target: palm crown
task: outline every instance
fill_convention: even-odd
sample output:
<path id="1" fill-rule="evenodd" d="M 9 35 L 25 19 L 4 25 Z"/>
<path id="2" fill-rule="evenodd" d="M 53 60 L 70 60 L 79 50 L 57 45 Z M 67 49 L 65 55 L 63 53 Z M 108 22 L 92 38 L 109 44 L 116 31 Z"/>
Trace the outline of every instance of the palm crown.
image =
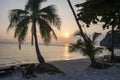
<path id="1" fill-rule="evenodd" d="M 69 52 L 79 52 L 83 54 L 84 56 L 88 56 L 93 59 L 94 59 L 94 55 L 97 53 L 101 52 L 101 49 L 103 48 L 99 47 L 95 47 L 96 41 L 96 39 L 102 34 L 98 33 L 94 33 L 92 37 L 88 37 L 87 34 L 83 33 L 86 35 L 87 42 L 85 42 L 82 38 L 81 40 L 82 36 L 81 38 L 81 33 L 80 32 L 76 32 L 75 35 L 75 36 L 79 36 L 80 37 L 77 41 L 77 43 L 71 44 L 70 44 L 69 48 Z M 93 56 L 93 57 L 92 58 L 92 56 Z M 91 59 L 91 61 L 92 61 L 92 60 Z"/>
<path id="2" fill-rule="evenodd" d="M 51 5 L 41 9 L 40 6 L 41 8 L 41 3 L 47 0 L 29 0 L 27 3 L 26 7 L 25 5 L 25 10 L 17 9 L 15 9 L 11 10 L 9 16 L 10 24 L 8 28 L 8 30 L 12 28 L 15 28 L 15 32 L 14 36 L 15 38 L 18 37 L 19 45 L 20 48 L 21 44 L 24 40 L 27 34 L 28 29 L 28 25 L 31 23 L 33 23 L 31 29 L 32 36 L 30 37 L 32 37 L 31 41 L 33 45 L 33 40 L 34 34 L 36 31 L 36 26 L 35 28 L 36 24 L 39 26 L 37 26 L 39 29 L 41 37 L 47 45 L 51 40 L 52 34 L 57 40 L 57 37 L 54 31 L 51 26 L 54 26 L 58 28 L 59 30 L 60 28 L 60 26 L 61 22 L 59 17 L 56 12 L 55 6 L 53 5 Z"/>

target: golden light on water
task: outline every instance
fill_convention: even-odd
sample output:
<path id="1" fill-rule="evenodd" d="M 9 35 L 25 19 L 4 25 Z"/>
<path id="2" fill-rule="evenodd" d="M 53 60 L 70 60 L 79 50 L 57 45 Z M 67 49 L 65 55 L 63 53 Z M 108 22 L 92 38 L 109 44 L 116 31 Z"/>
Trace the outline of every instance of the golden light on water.
<path id="1" fill-rule="evenodd" d="M 65 51 L 64 55 L 66 60 L 70 60 L 70 54 L 68 52 L 68 44 L 66 44 L 65 47 Z"/>

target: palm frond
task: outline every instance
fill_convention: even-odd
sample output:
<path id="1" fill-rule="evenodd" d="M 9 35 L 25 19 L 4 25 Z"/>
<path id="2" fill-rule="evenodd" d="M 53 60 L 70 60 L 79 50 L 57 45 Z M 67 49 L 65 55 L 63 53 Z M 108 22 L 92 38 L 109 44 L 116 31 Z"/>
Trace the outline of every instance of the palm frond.
<path id="1" fill-rule="evenodd" d="M 28 16 L 24 16 L 24 17 L 20 19 L 20 20 L 16 26 L 15 30 L 15 34 L 14 37 L 16 37 L 20 35 L 22 30 L 26 27 L 28 27 L 28 25 L 30 21 L 30 17 Z"/>
<path id="2" fill-rule="evenodd" d="M 83 37 L 82 33 L 80 31 L 76 31 L 74 34 L 74 36 L 76 36 Z M 85 32 L 84 34 L 85 38 L 87 35 Z"/>
<path id="3" fill-rule="evenodd" d="M 86 47 L 82 47 L 84 48 L 81 48 L 81 54 L 84 56 L 89 56 L 90 54 L 90 53 Z"/>
<path id="4" fill-rule="evenodd" d="M 25 10 L 32 10 L 30 11 L 38 10 L 42 2 L 45 2 L 47 0 L 28 0 L 28 1 L 25 7 Z"/>
<path id="5" fill-rule="evenodd" d="M 9 16 L 10 25 L 9 25 L 7 30 L 8 30 L 15 27 L 16 25 L 20 20 L 21 16 L 27 16 L 29 13 L 23 10 L 19 9 L 14 9 L 10 11 Z"/>
<path id="6" fill-rule="evenodd" d="M 94 42 L 101 34 L 102 33 L 98 33 L 94 32 L 93 34 L 92 41 Z"/>
<path id="7" fill-rule="evenodd" d="M 102 52 L 104 48 L 100 47 L 96 47 L 94 51 L 95 51 L 95 54 L 99 53 L 103 53 Z"/>
<path id="8" fill-rule="evenodd" d="M 76 44 L 82 46 L 84 46 L 84 41 L 82 39 L 78 39 Z"/>
<path id="9" fill-rule="evenodd" d="M 61 20 L 57 14 L 56 10 L 54 5 L 49 5 L 51 6 L 48 6 L 44 8 L 39 11 L 39 16 L 49 22 L 49 24 L 50 24 L 57 27 L 59 30 L 61 25 Z"/>
<path id="10" fill-rule="evenodd" d="M 21 45 L 25 38 L 27 33 L 28 27 L 28 25 L 30 21 L 30 17 L 28 16 L 23 16 L 25 17 L 21 17 L 20 21 L 18 22 L 15 28 L 15 32 L 14 36 L 15 38 L 18 37 L 19 47 L 19 49 L 21 49 Z"/>
<path id="11" fill-rule="evenodd" d="M 24 27 L 21 31 L 19 36 L 18 37 L 19 45 L 19 49 L 21 49 L 21 45 L 25 38 L 27 34 L 28 27 Z"/>
<path id="12" fill-rule="evenodd" d="M 75 44 L 72 44 L 72 42 L 69 46 L 68 50 L 70 53 L 75 52 L 81 51 L 79 50 L 81 49 L 79 45 Z"/>
<path id="13" fill-rule="evenodd" d="M 69 46 L 69 52 L 75 52 L 80 51 L 82 50 L 80 49 L 85 47 L 84 42 L 84 40 L 83 42 L 80 38 L 79 41 L 78 39 L 76 43 L 71 43 Z"/>
<path id="14" fill-rule="evenodd" d="M 79 53 L 85 56 L 87 55 L 88 56 L 87 48 L 83 45 L 77 44 L 70 44 L 68 50 L 70 53 L 75 52 L 81 52 Z"/>
<path id="15" fill-rule="evenodd" d="M 20 27 L 16 27 L 15 29 L 14 38 L 18 37 L 22 31 L 24 27 L 22 26 Z"/>
<path id="16" fill-rule="evenodd" d="M 74 36 L 80 36 L 81 38 L 82 35 L 80 31 L 76 31 L 74 34 Z"/>
<path id="17" fill-rule="evenodd" d="M 95 41 L 94 40 L 98 39 L 96 38 L 99 37 L 100 33 L 94 33 L 93 38 L 93 42 L 90 38 L 91 37 L 86 34 L 84 34 L 86 38 L 86 40 L 85 42 L 82 38 L 81 40 L 82 36 L 82 35 L 80 31 L 76 31 L 78 32 L 75 32 L 75 36 L 80 36 L 80 38 L 78 39 L 76 44 L 70 44 L 69 49 L 70 52 L 81 52 L 81 54 L 85 56 L 89 56 L 94 55 L 102 50 L 102 48 L 101 47 L 97 47 L 97 48 L 93 45 L 95 45 Z"/>
<path id="18" fill-rule="evenodd" d="M 42 38 L 47 45 L 51 40 L 52 35 L 55 36 L 53 37 L 57 39 L 57 37 L 54 31 L 51 27 L 48 22 L 44 20 L 39 18 L 38 22 L 39 28 L 41 35 Z M 52 34 L 51 35 L 51 33 L 52 33 Z"/>
<path id="19" fill-rule="evenodd" d="M 51 28 L 52 30 L 52 34 L 55 39 L 57 39 L 57 36 L 53 29 Z"/>

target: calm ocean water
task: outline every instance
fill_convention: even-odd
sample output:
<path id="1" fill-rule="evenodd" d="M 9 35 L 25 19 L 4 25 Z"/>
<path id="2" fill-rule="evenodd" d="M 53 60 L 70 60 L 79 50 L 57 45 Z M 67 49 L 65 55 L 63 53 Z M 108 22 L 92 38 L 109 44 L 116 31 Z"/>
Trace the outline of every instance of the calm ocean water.
<path id="1" fill-rule="evenodd" d="M 19 51 L 18 44 L 16 44 L 0 43 L 0 66 L 9 65 L 17 64 L 28 63 L 35 63 L 39 62 L 37 60 L 35 48 L 34 46 L 31 46 L 31 44 L 24 44 L 22 45 L 22 49 L 20 50 Z M 67 45 L 63 46 L 51 46 L 39 45 L 41 52 L 43 56 L 47 62 L 54 61 L 65 60 L 78 59 L 83 58 L 87 58 L 84 56 L 80 55 L 80 53 L 69 53 L 68 51 L 68 47 Z M 120 55 L 120 50 L 116 50 L 115 52 Z M 109 52 L 107 51 L 102 52 L 105 53 L 109 54 Z"/>
<path id="2" fill-rule="evenodd" d="M 0 46 L 0 66 L 5 65 L 19 64 L 24 63 L 34 63 L 38 62 L 36 56 L 35 47 L 30 45 L 31 44 L 24 44 L 23 43 L 22 48 L 19 52 L 18 44 L 11 44 L 5 43 L 1 43 Z M 53 61 L 66 60 L 77 59 L 81 58 L 85 58 L 86 57 L 82 56 L 78 53 L 70 53 L 69 54 L 67 45 L 65 46 L 51 46 L 39 45 L 41 52 L 46 61 Z"/>

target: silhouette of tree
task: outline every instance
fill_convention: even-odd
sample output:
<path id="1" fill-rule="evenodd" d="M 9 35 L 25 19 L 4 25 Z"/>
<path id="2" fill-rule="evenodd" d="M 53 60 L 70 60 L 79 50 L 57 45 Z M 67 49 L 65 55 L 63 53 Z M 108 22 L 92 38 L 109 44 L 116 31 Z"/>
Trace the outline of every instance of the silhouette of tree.
<path id="1" fill-rule="evenodd" d="M 104 0 L 85 0 L 87 1 L 81 4 L 77 4 L 76 7 L 78 7 L 78 12 L 77 16 L 78 14 L 78 19 L 84 22 L 88 28 L 90 25 L 91 24 L 97 24 L 99 22 L 103 22 L 104 24 L 102 25 L 104 30 L 106 28 L 112 27 L 112 43 L 111 47 L 112 45 L 112 50 L 111 59 L 114 59 L 114 29 L 120 29 L 120 17 L 119 19 L 120 15 L 120 3 L 119 5 L 120 1 L 118 0 L 108 0 L 110 1 Z"/>
<path id="2" fill-rule="evenodd" d="M 19 45 L 19 49 L 21 49 L 21 43 L 24 41 L 27 34 L 28 28 L 29 27 L 31 27 L 31 34 L 32 32 L 31 37 L 31 43 L 33 46 L 33 41 L 35 41 L 35 47 L 37 55 L 38 61 L 42 63 L 45 63 L 45 61 L 41 54 L 38 43 L 37 34 L 36 28 L 37 29 L 39 29 L 40 34 L 42 39 L 43 39 L 46 44 L 48 44 L 51 40 L 51 39 L 53 35 L 56 40 L 57 38 L 57 37 L 54 31 L 51 26 L 53 26 L 57 28 L 58 29 L 60 29 L 61 21 L 57 13 L 56 12 L 55 6 L 53 5 L 48 6 L 44 8 L 41 8 L 42 1 L 43 2 L 47 1 L 45 0 L 28 0 L 28 1 L 25 7 L 25 10 L 19 9 L 14 9 L 10 11 L 9 18 L 10 24 L 8 28 L 8 30 L 11 29 L 15 29 L 15 32 L 14 37 L 17 38 L 18 38 Z M 32 23 L 32 25 L 30 26 L 30 23 Z"/>
<path id="3" fill-rule="evenodd" d="M 83 32 L 82 27 L 79 22 L 74 10 L 70 1 L 71 0 L 67 0 L 68 3 L 72 11 L 76 22 L 79 28 L 81 37 L 83 38 L 83 41 L 81 42 L 84 42 L 84 46 L 86 49 L 84 51 L 93 51 L 94 46 L 93 46 L 91 42 L 93 42 L 91 40 L 86 33 Z M 87 53 L 87 52 L 85 53 L 89 54 L 90 60 L 91 58 L 92 64 L 90 65 L 94 65 L 92 66 L 97 65 L 97 63 L 95 59 L 94 53 L 93 52 Z M 78 42 L 79 42 L 79 41 L 78 40 Z M 78 44 L 79 46 L 79 43 Z M 73 43 L 73 45 L 74 45 L 74 44 Z M 71 52 L 71 51 L 70 50 L 70 52 Z"/>
<path id="4" fill-rule="evenodd" d="M 85 56 L 88 56 L 90 58 L 91 62 L 91 64 L 95 65 L 93 64 L 97 63 L 95 57 L 96 54 L 102 52 L 100 51 L 104 48 L 99 47 L 95 47 L 97 40 L 96 42 L 97 38 L 102 34 L 100 33 L 94 33 L 92 37 L 88 37 L 89 41 L 86 43 L 81 36 L 81 32 L 77 32 L 76 31 L 75 36 L 79 36 L 79 40 L 78 38 L 77 43 L 70 44 L 69 48 L 69 52 L 79 52 Z M 89 44 L 87 47 L 86 44 Z M 86 35 L 87 35 L 87 34 L 86 33 Z"/>

